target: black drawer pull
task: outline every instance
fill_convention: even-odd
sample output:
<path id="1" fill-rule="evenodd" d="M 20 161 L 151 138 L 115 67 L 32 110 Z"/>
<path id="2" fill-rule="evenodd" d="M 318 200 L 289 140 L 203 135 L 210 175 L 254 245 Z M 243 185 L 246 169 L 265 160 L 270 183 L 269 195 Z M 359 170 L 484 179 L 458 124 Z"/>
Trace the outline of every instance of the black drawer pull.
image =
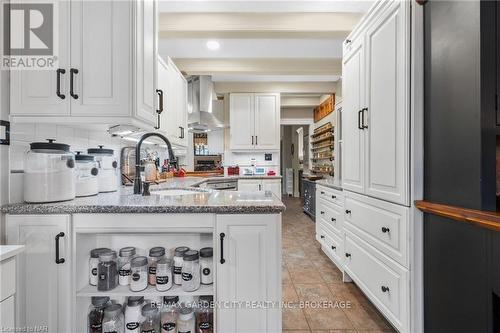
<path id="1" fill-rule="evenodd" d="M 333 250 L 336 250 L 336 247 L 335 246 L 331 246 L 332 251 Z"/>
<path id="2" fill-rule="evenodd" d="M 384 292 L 384 293 L 389 291 L 389 287 L 383 286 L 381 288 L 382 292 Z"/>
<path id="3" fill-rule="evenodd" d="M 221 256 L 220 263 L 223 264 L 225 263 L 224 254 L 224 249 L 223 247 L 224 243 L 225 233 L 220 233 L 220 250 Z"/>
<path id="4" fill-rule="evenodd" d="M 320 214 L 324 215 L 326 213 L 323 211 L 321 211 Z"/>
<path id="5" fill-rule="evenodd" d="M 381 229 L 383 233 L 387 233 L 390 232 L 390 229 L 386 227 L 382 227 Z"/>
<path id="6" fill-rule="evenodd" d="M 326 237 L 323 235 L 321 235 L 320 238 L 323 239 Z"/>
<path id="7" fill-rule="evenodd" d="M 74 93 L 74 75 L 79 73 L 78 69 L 72 68 L 70 70 L 70 94 L 74 99 L 78 99 L 79 97 L 78 95 Z"/>
<path id="8" fill-rule="evenodd" d="M 61 264 L 65 262 L 65 259 L 59 257 L 60 251 L 59 239 L 65 236 L 65 233 L 63 232 L 59 232 L 55 237 L 55 263 L 57 264 Z"/>
<path id="9" fill-rule="evenodd" d="M 335 218 L 331 218 L 332 223 L 333 222 L 336 222 L 336 219 Z"/>
<path id="10" fill-rule="evenodd" d="M 331 196 L 332 199 L 336 199 L 336 196 L 334 195 Z"/>
<path id="11" fill-rule="evenodd" d="M 351 214 L 351 210 L 345 210 L 346 215 L 347 214 Z"/>
<path id="12" fill-rule="evenodd" d="M 346 258 L 352 257 L 351 256 L 351 254 L 349 253 L 345 253 Z"/>
<path id="13" fill-rule="evenodd" d="M 322 196 L 324 194 L 326 193 L 323 191 L 321 191 Z"/>
<path id="14" fill-rule="evenodd" d="M 62 94 L 60 89 L 61 83 L 61 74 L 65 74 L 67 70 L 59 68 L 56 72 L 57 72 L 57 83 L 56 92 L 57 96 L 61 99 L 65 99 L 66 96 L 63 94 Z"/>

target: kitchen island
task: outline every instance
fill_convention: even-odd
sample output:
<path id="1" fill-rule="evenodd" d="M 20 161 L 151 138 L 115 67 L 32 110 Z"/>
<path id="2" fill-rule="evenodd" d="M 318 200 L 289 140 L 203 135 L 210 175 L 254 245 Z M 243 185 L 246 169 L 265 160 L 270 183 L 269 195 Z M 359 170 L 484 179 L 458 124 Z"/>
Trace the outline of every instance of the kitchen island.
<path id="1" fill-rule="evenodd" d="M 1 207 L 6 216 L 7 244 L 24 244 L 27 250 L 18 257 L 19 291 L 17 305 L 17 327 L 47 326 L 49 332 L 86 332 L 88 310 L 93 296 L 107 296 L 121 304 L 127 296 L 143 296 L 148 300 L 160 300 L 164 296 L 178 296 L 183 300 L 191 300 L 201 296 L 213 296 L 216 302 L 214 332 L 281 332 L 281 213 L 285 207 L 277 197 L 270 192 L 213 191 L 193 188 L 200 179 L 176 179 L 151 189 L 151 196 L 133 195 L 131 187 L 122 187 L 118 192 L 100 194 L 94 197 L 80 198 L 66 202 L 43 204 L 14 204 Z M 126 246 L 135 246 L 139 255 L 147 255 L 147 250 L 157 246 L 166 247 L 168 257 L 174 247 L 185 246 L 197 250 L 206 247 L 213 247 L 213 284 L 206 284 L 193 291 L 185 291 L 179 284 L 166 291 L 159 291 L 152 285 L 141 291 L 130 291 L 129 286 L 119 286 L 107 291 L 100 291 L 89 283 L 89 256 L 92 249 L 104 247 L 117 251 Z"/>

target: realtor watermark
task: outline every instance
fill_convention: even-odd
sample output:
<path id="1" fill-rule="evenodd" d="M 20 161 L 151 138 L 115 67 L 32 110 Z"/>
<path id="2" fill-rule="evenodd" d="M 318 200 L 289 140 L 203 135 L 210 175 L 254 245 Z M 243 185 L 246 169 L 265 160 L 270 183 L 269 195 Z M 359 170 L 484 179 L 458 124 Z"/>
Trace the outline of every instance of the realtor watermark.
<path id="1" fill-rule="evenodd" d="M 39 326 L 33 326 L 13 327 L 8 327 L 0 326 L 0 332 L 11 332 L 20 333 L 29 332 L 27 333 L 34 332 L 49 332 L 48 328 L 49 327 L 45 325 L 41 325 Z"/>
<path id="2" fill-rule="evenodd" d="M 2 41 L 3 39 L 0 65 L 1 69 L 19 70 L 54 70 L 58 65 L 58 2 L 56 1 L 52 2 L 48 1 L 13 1 L 9 3 L 3 3 L 2 8 Z"/>

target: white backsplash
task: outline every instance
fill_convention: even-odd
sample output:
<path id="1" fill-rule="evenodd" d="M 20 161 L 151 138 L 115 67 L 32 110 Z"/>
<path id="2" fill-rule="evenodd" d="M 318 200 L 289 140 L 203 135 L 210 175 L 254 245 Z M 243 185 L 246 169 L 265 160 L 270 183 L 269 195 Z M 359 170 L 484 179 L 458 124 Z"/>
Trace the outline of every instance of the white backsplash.
<path id="1" fill-rule="evenodd" d="M 272 155 L 272 161 L 265 161 L 265 156 L 266 152 L 234 152 L 226 154 L 224 164 L 227 165 L 237 165 L 241 167 L 250 167 L 252 159 L 255 159 L 255 165 L 265 167 L 268 171 L 273 170 L 278 176 L 280 173 L 280 156 L 279 152 L 269 152 L 267 153 Z M 241 168 L 240 171 L 241 174 Z"/>

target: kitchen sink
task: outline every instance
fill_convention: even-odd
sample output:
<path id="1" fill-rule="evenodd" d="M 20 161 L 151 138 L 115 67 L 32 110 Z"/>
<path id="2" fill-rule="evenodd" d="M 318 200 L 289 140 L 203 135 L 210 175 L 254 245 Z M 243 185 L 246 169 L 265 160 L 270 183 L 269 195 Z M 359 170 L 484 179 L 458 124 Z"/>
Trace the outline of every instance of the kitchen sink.
<path id="1" fill-rule="evenodd" d="M 189 195 L 203 193 L 209 192 L 208 191 L 200 189 L 179 189 L 171 188 L 173 189 L 168 189 L 156 190 L 150 191 L 151 195 L 168 196 Z"/>

